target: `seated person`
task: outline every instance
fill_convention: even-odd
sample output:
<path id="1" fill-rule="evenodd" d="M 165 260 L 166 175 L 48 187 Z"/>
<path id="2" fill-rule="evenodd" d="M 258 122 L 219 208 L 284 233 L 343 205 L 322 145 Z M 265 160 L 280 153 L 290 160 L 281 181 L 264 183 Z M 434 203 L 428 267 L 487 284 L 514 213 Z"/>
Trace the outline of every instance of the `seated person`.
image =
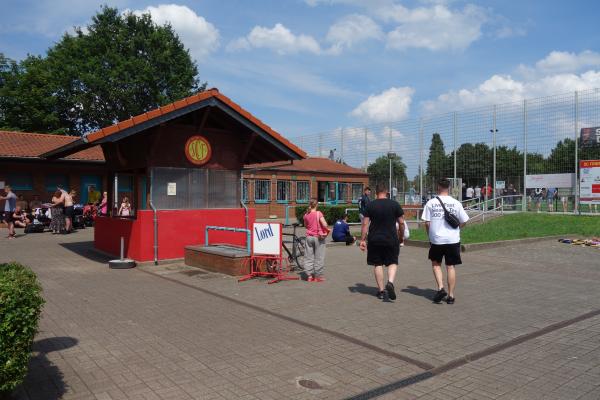
<path id="1" fill-rule="evenodd" d="M 332 238 L 334 242 L 346 242 L 346 245 L 350 245 L 354 243 L 355 239 L 350 233 L 349 226 L 347 222 L 348 218 L 348 215 L 344 215 L 343 218 L 338 220 L 334 225 L 333 229 Z"/>
<path id="2" fill-rule="evenodd" d="M 27 201 L 25 200 L 23 195 L 22 194 L 18 196 L 18 201 L 17 199 L 16 205 L 20 207 L 22 211 L 26 211 L 29 210 L 29 205 Z"/>
<path id="3" fill-rule="evenodd" d="M 92 204 L 97 205 L 100 203 L 100 199 L 101 195 L 99 191 L 97 191 L 94 185 L 90 185 L 88 188 L 88 204 Z"/>
<path id="4" fill-rule="evenodd" d="M 13 220 L 15 227 L 19 227 L 24 228 L 31 223 L 31 221 L 21 207 L 17 205 L 13 214 Z"/>
<path id="5" fill-rule="evenodd" d="M 40 199 L 39 195 L 34 195 L 29 205 L 30 205 L 31 211 L 35 211 L 34 210 L 42 207 L 42 203 Z"/>

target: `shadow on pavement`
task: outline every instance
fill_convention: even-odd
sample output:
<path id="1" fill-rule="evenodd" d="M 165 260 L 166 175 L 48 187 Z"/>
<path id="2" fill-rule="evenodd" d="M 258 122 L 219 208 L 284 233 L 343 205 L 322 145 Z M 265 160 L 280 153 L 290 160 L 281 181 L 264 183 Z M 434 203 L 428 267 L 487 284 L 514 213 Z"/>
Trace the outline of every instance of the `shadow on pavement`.
<path id="1" fill-rule="evenodd" d="M 104 255 L 94 250 L 94 241 L 83 241 L 85 242 L 80 242 L 60 243 L 61 246 L 74 253 L 81 256 L 93 261 L 105 263 L 112 258 L 107 255 Z"/>
<path id="2" fill-rule="evenodd" d="M 430 300 L 433 300 L 434 296 L 435 296 L 436 292 L 435 290 L 429 288 L 425 289 L 423 289 L 413 286 L 408 286 L 405 288 L 401 289 L 401 292 L 407 293 L 426 298 Z"/>
<path id="3" fill-rule="evenodd" d="M 30 359 L 28 373 L 23 384 L 15 390 L 10 398 L 17 400 L 34 399 L 57 400 L 62 398 L 66 392 L 66 385 L 63 379 L 64 376 L 60 369 L 48 359 L 47 354 L 51 352 L 63 350 L 77 345 L 78 340 L 71 337 L 54 337 L 40 340 L 33 342 L 32 351 L 38 353 Z"/>
<path id="4" fill-rule="evenodd" d="M 356 283 L 355 286 L 348 287 L 348 290 L 352 293 L 357 293 L 369 295 L 374 296 L 378 293 L 378 288 L 373 286 L 368 286 L 362 283 Z"/>

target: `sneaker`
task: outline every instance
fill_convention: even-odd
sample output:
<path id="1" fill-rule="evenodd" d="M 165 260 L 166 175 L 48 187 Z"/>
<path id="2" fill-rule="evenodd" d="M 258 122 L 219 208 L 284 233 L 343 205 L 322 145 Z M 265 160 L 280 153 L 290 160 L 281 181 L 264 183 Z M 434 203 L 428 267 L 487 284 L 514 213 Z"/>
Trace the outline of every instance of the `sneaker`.
<path id="1" fill-rule="evenodd" d="M 315 282 L 324 282 L 325 280 L 326 279 L 322 276 L 315 276 L 313 280 Z"/>
<path id="2" fill-rule="evenodd" d="M 382 299 L 382 301 L 385 297 L 385 290 L 381 291 L 378 291 L 376 296 L 377 296 L 378 299 Z"/>
<path id="3" fill-rule="evenodd" d="M 449 304 L 454 304 L 455 302 L 455 298 L 450 296 L 448 296 L 446 300 L 446 303 Z"/>
<path id="4" fill-rule="evenodd" d="M 444 288 L 441 288 L 436 294 L 433 299 L 433 302 L 439 304 L 447 295 L 447 293 Z"/>
<path id="5" fill-rule="evenodd" d="M 386 290 L 388 294 L 390 300 L 394 300 L 396 299 L 396 295 L 395 291 L 394 286 L 391 282 L 387 281 L 389 282 L 386 285 Z"/>
<path id="6" fill-rule="evenodd" d="M 307 279 L 308 282 L 313 282 L 315 281 L 315 277 L 313 275 L 309 275 Z"/>

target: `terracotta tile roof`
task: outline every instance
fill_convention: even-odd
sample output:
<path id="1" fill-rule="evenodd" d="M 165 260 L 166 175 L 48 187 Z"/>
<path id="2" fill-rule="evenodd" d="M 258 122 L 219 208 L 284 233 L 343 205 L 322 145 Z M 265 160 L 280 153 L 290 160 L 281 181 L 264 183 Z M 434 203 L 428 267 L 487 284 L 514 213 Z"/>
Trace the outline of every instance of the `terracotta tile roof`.
<path id="1" fill-rule="evenodd" d="M 37 158 L 42 154 L 72 142 L 78 139 L 79 137 L 46 134 L 8 131 L 0 131 L 0 158 Z M 103 152 L 99 146 L 95 146 L 90 148 L 65 157 L 65 159 L 71 160 L 92 161 L 104 161 Z"/>
<path id="2" fill-rule="evenodd" d="M 347 174 L 368 176 L 368 174 L 361 170 L 350 166 L 333 161 L 327 158 L 315 157 L 311 157 L 304 159 L 291 161 L 293 163 L 275 162 L 246 165 L 243 170 L 254 170 L 283 171 L 306 172 L 316 173 L 319 172 L 340 175 Z"/>
<path id="3" fill-rule="evenodd" d="M 221 101 L 269 134 L 271 136 L 289 148 L 303 158 L 307 156 L 304 151 L 289 141 L 277 132 L 224 95 L 219 92 L 217 88 L 213 88 L 208 90 L 163 106 L 145 113 L 117 123 L 94 132 L 89 133 L 86 137 L 90 144 L 104 137 L 115 134 L 123 130 L 176 110 L 210 98 L 215 98 Z"/>

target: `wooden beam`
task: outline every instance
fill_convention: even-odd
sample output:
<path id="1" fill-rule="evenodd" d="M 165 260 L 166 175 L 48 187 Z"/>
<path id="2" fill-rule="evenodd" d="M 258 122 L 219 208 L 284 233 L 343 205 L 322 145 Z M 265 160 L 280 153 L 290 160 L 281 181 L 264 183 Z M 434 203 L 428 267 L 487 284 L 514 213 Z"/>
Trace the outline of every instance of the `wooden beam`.
<path id="1" fill-rule="evenodd" d="M 255 132 L 252 132 L 248 141 L 245 147 L 242 152 L 241 162 L 244 164 L 246 163 L 246 160 L 255 141 L 258 136 Z"/>
<path id="2" fill-rule="evenodd" d="M 200 133 L 203 129 L 204 128 L 208 117 L 211 111 L 212 107 L 205 107 L 204 110 L 203 114 L 202 119 L 199 125 L 196 124 L 196 133 Z"/>

